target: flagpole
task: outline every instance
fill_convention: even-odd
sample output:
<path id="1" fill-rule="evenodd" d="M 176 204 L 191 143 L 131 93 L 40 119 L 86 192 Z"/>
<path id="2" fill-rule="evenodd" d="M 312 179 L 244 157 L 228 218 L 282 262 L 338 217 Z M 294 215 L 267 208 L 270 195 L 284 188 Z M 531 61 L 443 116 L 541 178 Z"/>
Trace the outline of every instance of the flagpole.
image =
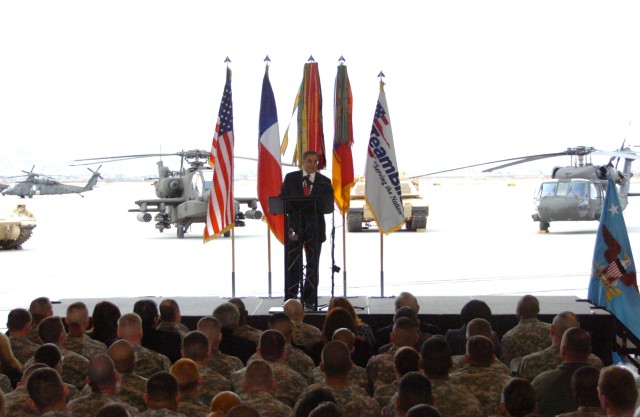
<path id="1" fill-rule="evenodd" d="M 343 211 L 342 216 L 342 221 L 343 227 L 342 229 L 343 241 L 343 293 L 344 297 L 347 297 L 347 275 L 346 252 L 346 228 L 343 226 L 347 223 L 345 223 L 345 214 Z"/>
<path id="2" fill-rule="evenodd" d="M 381 291 L 381 297 L 384 297 L 384 253 L 383 246 L 384 248 L 383 242 L 384 234 L 380 232 L 380 261 L 381 269 L 380 273 Z"/>
<path id="3" fill-rule="evenodd" d="M 231 228 L 232 251 L 232 297 L 235 297 L 235 226 Z"/>
<path id="4" fill-rule="evenodd" d="M 267 260 L 268 264 L 268 295 L 270 299 L 272 296 L 272 280 L 271 259 L 271 233 L 268 224 L 267 225 L 267 238 L 268 258 Z"/>

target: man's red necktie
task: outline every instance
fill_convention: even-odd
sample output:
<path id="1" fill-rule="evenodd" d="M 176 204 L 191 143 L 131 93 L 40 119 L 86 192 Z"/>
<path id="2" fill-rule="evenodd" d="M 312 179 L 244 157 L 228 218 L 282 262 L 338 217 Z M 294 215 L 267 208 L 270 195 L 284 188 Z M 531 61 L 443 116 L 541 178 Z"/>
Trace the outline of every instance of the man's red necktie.
<path id="1" fill-rule="evenodd" d="M 305 175 L 303 179 L 303 188 L 304 196 L 310 196 L 311 188 L 309 182 L 310 184 L 310 179 L 309 175 Z"/>

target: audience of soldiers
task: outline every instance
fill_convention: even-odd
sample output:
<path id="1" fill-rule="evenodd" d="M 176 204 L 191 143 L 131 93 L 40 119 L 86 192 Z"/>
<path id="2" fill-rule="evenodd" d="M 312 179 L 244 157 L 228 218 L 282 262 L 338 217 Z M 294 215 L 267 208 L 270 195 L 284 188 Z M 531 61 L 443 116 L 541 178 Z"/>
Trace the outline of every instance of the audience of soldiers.
<path id="1" fill-rule="evenodd" d="M 321 329 L 305 321 L 304 310 L 298 300 L 287 300 L 281 313 L 271 314 L 267 329 L 252 328 L 244 302 L 237 297 L 216 307 L 211 316 L 202 317 L 193 331 L 183 323 L 178 303 L 173 299 L 162 300 L 159 309 L 151 299 L 137 301 L 133 312 L 122 313 L 109 301 L 97 303 L 108 307 L 98 320 L 100 328 L 96 328 L 84 302 L 70 303 L 64 317 L 54 315 L 51 301 L 45 297 L 36 298 L 29 307 L 10 310 L 7 320 L 8 334 L 0 339 L 0 417 L 47 416 L 90 417 L 151 416 L 197 417 L 549 417 L 631 417 L 637 414 L 638 387 L 633 373 L 623 366 L 614 365 L 603 368 L 603 361 L 593 354 L 590 334 L 581 328 L 577 315 L 568 311 L 559 313 L 550 324 L 539 320 L 539 299 L 527 294 L 516 305 L 518 324 L 503 335 L 501 341 L 491 327 L 491 313 L 485 302 L 475 302 L 464 306 L 463 328 L 450 330 L 443 337 L 437 326 L 420 324 L 416 297 L 404 291 L 398 298 L 393 323 L 380 333 L 390 345 L 375 356 L 370 348 L 358 353 L 356 345 L 380 348 L 370 329 L 339 296 Z M 366 358 L 366 367 L 353 363 Z M 465 350 L 457 354 L 461 342 Z M 424 327 L 438 334 L 425 333 Z"/>

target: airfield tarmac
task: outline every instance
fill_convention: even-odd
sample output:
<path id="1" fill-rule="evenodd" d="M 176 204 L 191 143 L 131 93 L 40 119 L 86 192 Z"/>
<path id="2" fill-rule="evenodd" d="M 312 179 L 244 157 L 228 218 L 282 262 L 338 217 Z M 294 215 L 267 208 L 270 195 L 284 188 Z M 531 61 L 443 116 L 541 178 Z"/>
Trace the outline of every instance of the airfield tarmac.
<path id="1" fill-rule="evenodd" d="M 331 277 L 332 251 L 329 239 L 323 246 L 321 257 L 319 296 L 345 295 L 344 284 L 346 270 L 346 296 L 392 296 L 406 289 L 417 295 L 434 296 L 567 295 L 586 298 L 598 222 L 552 222 L 549 234 L 539 234 L 537 222 L 532 222 L 533 194 L 542 178 L 431 178 L 422 182 L 421 190 L 430 207 L 427 231 L 414 233 L 403 230 L 381 238 L 376 229 L 358 233 L 346 233 L 346 263 L 343 259 L 343 232 L 341 215 L 335 210 L 335 264 L 342 270 Z M 272 237 L 270 263 L 268 254 L 267 227 L 262 221 L 246 220 L 247 227 L 235 228 L 235 238 L 222 238 L 203 244 L 201 224 L 194 225 L 183 240 L 176 239 L 175 227 L 160 234 L 151 223 L 137 222 L 135 213 L 128 213 L 135 200 L 155 197 L 151 182 L 100 182 L 97 188 L 81 197 L 77 195 L 41 196 L 23 200 L 12 196 L 0 197 L 0 209 L 10 209 L 23 202 L 36 216 L 38 223 L 33 235 L 21 251 L 0 251 L 0 326 L 4 326 L 7 312 L 14 307 L 26 307 L 33 298 L 45 295 L 53 300 L 128 297 L 283 296 L 283 247 Z M 633 250 L 640 243 L 640 199 L 632 199 L 624 214 Z M 256 181 L 236 181 L 236 196 L 255 196 Z M 332 216 L 327 214 L 328 237 L 331 233 Z"/>

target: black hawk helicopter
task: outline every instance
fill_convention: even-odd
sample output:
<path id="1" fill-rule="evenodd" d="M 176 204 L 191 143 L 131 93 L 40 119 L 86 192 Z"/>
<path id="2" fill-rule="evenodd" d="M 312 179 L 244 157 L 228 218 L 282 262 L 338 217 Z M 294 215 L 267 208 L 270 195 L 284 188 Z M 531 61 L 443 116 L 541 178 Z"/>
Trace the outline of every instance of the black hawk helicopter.
<path id="1" fill-rule="evenodd" d="M 36 165 L 34 165 L 30 171 L 22 171 L 27 175 L 24 180 L 10 184 L 2 191 L 2 195 L 15 195 L 21 198 L 31 198 L 35 195 L 48 195 L 71 194 L 75 193 L 85 197 L 81 193 L 92 190 L 97 183 L 99 178 L 102 179 L 99 171 L 101 164 L 95 171 L 87 167 L 87 169 L 93 173 L 85 186 L 80 186 L 61 183 L 49 176 L 32 172 Z M 7 177 L 10 178 L 17 178 L 15 177 Z M 22 175 L 17 177 L 23 177 Z"/>
<path id="2" fill-rule="evenodd" d="M 199 150 L 191 150 L 172 153 L 162 153 L 116 156 L 110 157 L 79 159 L 73 162 L 84 162 L 71 165 L 85 165 L 84 161 L 94 161 L 88 163 L 107 162 L 113 162 L 150 157 L 179 156 L 181 160 L 180 171 L 172 171 L 166 167 L 161 159 L 157 162 L 158 168 L 158 179 L 154 184 L 157 198 L 138 200 L 134 202 L 139 208 L 129 209 L 129 212 L 137 212 L 137 219 L 142 222 L 148 222 L 155 221 L 155 228 L 161 232 L 175 225 L 178 238 L 182 239 L 193 223 L 206 223 L 209 196 L 211 188 L 211 180 L 205 179 L 205 172 L 209 171 L 210 176 L 211 169 L 206 163 L 209 155 L 209 151 Z M 245 226 L 244 219 L 262 219 L 262 213 L 258 208 L 258 198 L 250 198 L 234 197 L 235 226 Z M 246 204 L 249 209 L 243 212 L 240 209 L 240 204 Z M 185 161 L 190 165 L 184 168 Z M 231 233 L 227 232 L 224 236 L 228 237 Z"/>
<path id="3" fill-rule="evenodd" d="M 640 194 L 629 193 L 630 180 L 632 176 L 631 167 L 633 161 L 640 158 L 640 156 L 624 146 L 618 151 L 606 151 L 584 146 L 573 147 L 561 152 L 525 156 L 480 163 L 416 176 L 411 178 L 417 178 L 435 174 L 492 164 L 498 164 L 481 172 L 489 172 L 519 164 L 553 157 L 566 156 L 571 156 L 571 165 L 555 167 L 552 171 L 551 178 L 542 182 L 535 193 L 533 220 L 539 222 L 539 233 L 548 233 L 551 221 L 599 221 L 602 208 L 609 175 L 613 175 L 615 182 L 618 187 L 619 198 L 623 211 L 628 203 L 628 196 L 636 196 Z M 601 155 L 611 157 L 606 165 L 593 165 L 591 161 L 591 155 Z M 620 172 L 612 162 L 616 160 L 624 159 L 624 168 Z"/>

